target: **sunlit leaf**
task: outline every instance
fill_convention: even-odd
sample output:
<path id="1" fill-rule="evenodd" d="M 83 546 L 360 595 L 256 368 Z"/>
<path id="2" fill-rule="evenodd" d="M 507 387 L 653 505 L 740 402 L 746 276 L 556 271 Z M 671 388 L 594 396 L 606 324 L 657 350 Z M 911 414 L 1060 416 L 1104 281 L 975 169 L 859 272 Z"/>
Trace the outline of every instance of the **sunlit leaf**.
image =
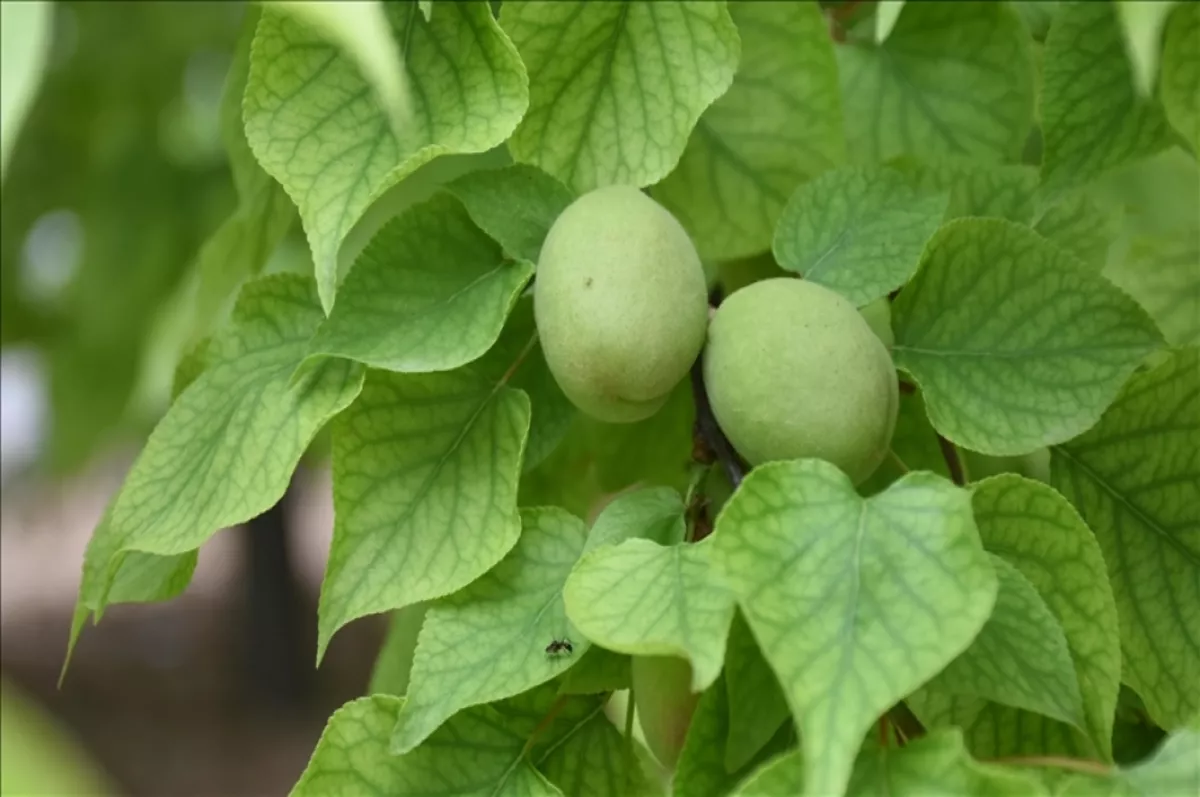
<path id="1" fill-rule="evenodd" d="M 948 157 L 926 162 L 903 156 L 888 164 L 907 175 L 915 188 L 927 193 L 949 192 L 950 197 L 944 220 L 968 216 L 1005 218 L 1018 223 L 1028 223 L 1032 218 L 1038 176 L 1035 168 L 1024 165 L 988 163 L 961 157 Z"/>
<path id="2" fill-rule="evenodd" d="M 649 185 L 663 178 L 674 168 L 701 113 L 732 84 L 740 50 L 737 32 L 723 2 L 635 1 L 619 3 L 545 2 L 504 2 L 501 7 L 501 24 L 516 45 L 529 72 L 529 109 L 508 143 L 516 159 L 542 168 L 579 194 L 607 184 Z"/>
<path id="3" fill-rule="evenodd" d="M 1159 58 L 1165 24 L 1175 0 L 1144 0 L 1138 3 L 1127 0 L 1117 0 L 1114 4 L 1124 39 L 1136 89 L 1143 96 L 1151 96 L 1158 76 Z"/>
<path id="4" fill-rule="evenodd" d="M 563 608 L 563 587 L 583 549 L 586 533 L 584 523 L 558 507 L 522 510 L 522 532 L 517 544 L 497 566 L 461 591 L 430 606 L 419 636 L 407 696 L 392 737 L 392 751 L 398 754 L 412 750 L 458 710 L 510 697 L 554 678 L 588 651 L 588 638 L 575 632 Z M 573 646 L 572 652 L 548 653 L 551 643 L 565 640 Z"/>
<path id="5" fill-rule="evenodd" d="M 37 91 L 50 50 L 53 6 L 49 1 L 0 4 L 0 30 L 3 36 L 2 59 L 0 72 L 0 175 L 6 167 L 9 153 Z"/>
<path id="6" fill-rule="evenodd" d="M 807 767 L 805 795 L 841 794 L 849 780 L 852 765 L 864 733 L 881 713 L 939 671 L 969 645 L 990 614 L 997 593 L 996 575 L 977 538 L 968 493 L 929 473 L 911 473 L 872 499 L 860 499 L 847 477 L 830 464 L 815 459 L 762 465 L 748 475 L 718 518 L 712 561 L 722 569 L 766 658 L 778 676 L 799 728 Z"/>
<path id="7" fill-rule="evenodd" d="M 1200 501 L 1195 500 L 1200 492 L 1200 351 L 1193 348 L 1176 351 L 1161 365 L 1133 376 L 1099 423 L 1085 434 L 1052 449 L 1051 481 L 1077 508 L 1100 542 L 1115 597 L 1124 659 L 1123 678 L 1140 694 L 1154 720 L 1167 729 L 1178 727 L 1200 711 Z"/>
<path id="8" fill-rule="evenodd" d="M 323 308 L 331 309 L 338 281 L 337 255 L 343 239 L 368 206 L 386 190 L 432 158 L 449 153 L 483 152 L 500 143 L 511 133 L 528 105 L 527 77 L 515 49 L 499 27 L 485 2 L 447 3 L 427 22 L 414 3 L 389 3 L 384 6 L 392 34 L 401 45 L 411 81 L 413 107 L 409 122 L 396 132 L 354 63 L 319 34 L 270 8 L 263 14 L 255 40 L 245 100 L 246 132 L 255 155 L 296 202 L 312 250 Z"/>
<path id="9" fill-rule="evenodd" d="M 734 2 L 728 7 L 742 42 L 742 57 L 732 86 L 700 118 L 678 165 L 670 175 L 652 189 L 652 195 L 670 209 L 690 232 L 702 257 L 722 259 L 749 255 L 768 249 L 778 215 L 797 184 L 846 159 L 837 69 L 826 22 L 815 2 Z"/>
<path id="10" fill-rule="evenodd" d="M 1162 344 L 1153 323 L 1131 299 L 1072 256 L 1027 228 L 999 219 L 968 219 L 953 221 L 941 228 L 925 250 L 920 270 L 893 305 L 894 355 L 897 365 L 912 374 L 922 388 L 931 421 L 941 434 L 966 448 L 993 455 L 1020 454 L 1074 437 L 1094 424 L 1138 363 Z"/>

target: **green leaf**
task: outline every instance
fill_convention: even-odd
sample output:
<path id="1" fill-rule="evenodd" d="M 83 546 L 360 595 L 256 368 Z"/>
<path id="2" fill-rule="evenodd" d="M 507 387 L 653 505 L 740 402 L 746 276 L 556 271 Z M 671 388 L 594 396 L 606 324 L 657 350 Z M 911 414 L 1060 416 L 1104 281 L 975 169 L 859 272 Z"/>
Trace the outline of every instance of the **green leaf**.
<path id="1" fill-rule="evenodd" d="M 1117 400 L 1094 428 L 1076 439 L 1052 449 L 1051 483 L 1075 505 L 1100 542 L 1115 597 L 1124 658 L 1123 677 L 1142 697 L 1152 718 L 1165 729 L 1177 728 L 1200 710 L 1200 501 L 1195 500 L 1200 482 L 1200 349 L 1175 351 L 1163 364 L 1132 377 Z"/>
<path id="2" fill-rule="evenodd" d="M 1109 248 L 1118 235 L 1118 214 L 1103 209 L 1084 194 L 1069 194 L 1043 210 L 1033 225 L 1034 231 L 1066 250 L 1098 272 L 1106 265 Z"/>
<path id="3" fill-rule="evenodd" d="M 340 288 L 338 304 L 318 330 L 310 346 L 310 356 L 328 355 L 352 359 L 374 367 L 407 374 L 451 370 L 478 359 L 495 343 L 507 317 L 534 269 L 529 261 L 507 261 L 498 245 L 474 224 L 460 202 L 449 196 L 439 195 L 416 206 L 383 227 L 359 257 Z"/>
<path id="4" fill-rule="evenodd" d="M 1168 120 L 1190 145 L 1194 153 L 1200 154 L 1200 47 L 1195 46 L 1200 34 L 1200 9 L 1193 3 L 1180 3 L 1168 19 L 1162 53 L 1161 98 Z"/>
<path id="5" fill-rule="evenodd" d="M 430 606 L 418 639 L 407 698 L 393 733 L 391 750 L 398 755 L 412 750 L 458 710 L 516 695 L 553 678 L 568 669 L 589 647 L 588 639 L 575 632 L 563 607 L 563 587 L 584 546 L 586 528 L 581 521 L 559 508 L 523 509 L 521 535 L 516 545 L 496 567 L 460 591 Z M 548 655 L 547 646 L 557 640 L 570 640 L 575 651 L 564 655 Z"/>
<path id="6" fill-rule="evenodd" d="M 966 216 L 998 217 L 1021 223 L 1029 223 L 1033 216 L 1033 209 L 1038 177 L 1036 169 L 1025 165 L 985 163 L 961 157 L 948 157 L 926 162 L 904 157 L 890 162 L 889 166 L 906 174 L 916 189 L 927 194 L 949 191 L 950 197 L 944 221 Z"/>
<path id="7" fill-rule="evenodd" d="M 947 223 L 930 241 L 917 274 L 893 304 L 896 365 L 910 373 L 922 387 L 932 424 L 942 435 L 967 448 L 993 455 L 1021 454 L 1074 437 L 1094 424 L 1138 363 L 1161 345 L 1159 335 L 1152 322 L 1131 299 L 1073 257 L 1027 228 L 998 219 L 963 219 Z"/>
<path id="8" fill-rule="evenodd" d="M 514 308 L 501 339 L 534 341 L 526 355 L 516 366 L 509 379 L 510 385 L 523 391 L 530 398 L 532 417 L 523 462 L 523 471 L 528 472 L 548 459 L 564 440 L 579 413 L 563 393 L 549 369 L 542 349 L 538 342 L 532 295 L 528 293 Z"/>
<path id="9" fill-rule="evenodd" d="M 750 473 L 718 517 L 712 560 L 722 569 L 796 716 L 808 768 L 805 795 L 839 794 L 844 791 L 863 735 L 882 712 L 934 675 L 969 645 L 990 614 L 997 592 L 996 574 L 979 543 L 971 512 L 969 494 L 934 474 L 910 473 L 879 495 L 861 500 L 845 474 L 821 460 L 763 464 Z"/>
<path id="10" fill-rule="evenodd" d="M 1132 767 L 1119 769 L 1106 778 L 1083 775 L 1074 775 L 1064 780 L 1056 793 L 1059 797 L 1161 797 L 1194 794 L 1200 781 L 1200 721 L 1194 719 L 1167 738 L 1152 755 Z"/>
<path id="11" fill-rule="evenodd" d="M 570 668 L 563 680 L 560 691 L 564 694 L 595 694 L 612 692 L 629 689 L 631 685 L 630 657 L 607 650 L 593 643 L 575 665 Z"/>
<path id="12" fill-rule="evenodd" d="M 139 600 L 175 591 L 162 586 L 164 574 L 190 573 L 195 561 L 154 559 L 191 553 L 218 530 L 245 522 L 270 508 L 283 496 L 298 461 L 319 429 L 357 397 L 363 382 L 362 368 L 340 360 L 323 363 L 294 386 L 289 380 L 321 315 L 313 283 L 294 275 L 277 275 L 256 280 L 243 290 L 229 328 L 213 343 L 210 366 L 184 391 L 152 433 L 125 481 L 107 516 L 96 529 L 85 560 L 79 603 L 99 613 L 104 606 L 131 593 Z M 140 587 L 121 586 L 121 572 L 140 559 L 136 575 L 125 575 Z"/>
<path id="13" fill-rule="evenodd" d="M 1084 720 L 1079 684 L 1061 625 L 1028 579 L 1013 565 L 993 553 L 992 558 L 999 584 L 995 607 L 987 622 L 969 648 L 948 665 L 929 686 L 954 694 L 980 697 L 1048 716 L 1082 727 Z"/>
<path id="14" fill-rule="evenodd" d="M 524 754 L 525 739 L 518 730 L 507 726 L 505 715 L 487 705 L 463 712 L 431 737 L 428 743 L 404 756 L 392 756 L 388 750 L 388 737 L 405 700 L 389 695 L 376 695 L 349 702 L 332 715 L 304 772 L 290 794 L 294 797 L 325 797 L 334 793 L 345 797 L 414 796 L 438 793 L 462 795 L 524 795 L 528 797 L 561 797 L 561 792 L 540 777 Z"/>
<path id="15" fill-rule="evenodd" d="M 618 544 L 599 547 L 582 557 L 567 581 L 563 596 L 570 621 L 588 638 L 611 650 L 632 655 L 674 655 L 688 660 L 692 667 L 692 692 L 701 692 L 720 675 L 728 632 L 734 608 L 732 598 L 708 562 L 710 545 L 683 543 L 667 546 L 645 539 L 629 539 Z"/>
<path id="16" fill-rule="evenodd" d="M 880 0 L 876 7 L 875 24 L 875 44 L 881 44 L 887 40 L 895 26 L 904 7 L 904 0 Z"/>
<path id="17" fill-rule="evenodd" d="M 312 250 L 323 307 L 331 310 L 338 280 L 337 257 L 341 242 L 364 211 L 381 193 L 436 156 L 455 153 L 483 152 L 506 140 L 528 106 L 527 78 L 519 57 L 483 2 L 445 3 L 444 9 L 427 22 L 413 3 L 389 3 L 384 7 L 393 33 L 402 43 L 412 89 L 413 113 L 404 128 L 396 133 L 356 67 L 339 50 L 285 14 L 268 10 L 262 17 L 254 44 L 244 107 L 247 136 L 258 160 L 282 185 L 296 203 Z"/>
<path id="18" fill-rule="evenodd" d="M 1074 508 L 1056 491 L 1041 483 L 1014 475 L 1001 475 L 982 481 L 974 487 L 973 500 L 976 521 L 984 547 L 1016 568 L 1030 581 L 1061 626 L 1072 659 L 1082 701 L 1087 738 L 1103 758 L 1110 761 L 1113 721 L 1120 681 L 1121 665 L 1117 610 L 1100 546 Z M 1025 716 L 1025 732 L 1033 736 L 1038 722 L 1049 724 L 1045 719 Z"/>
<path id="19" fill-rule="evenodd" d="M 487 170 L 470 173 L 451 181 L 445 189 L 458 198 L 475 224 L 503 246 L 505 252 L 511 256 L 537 263 L 542 244 L 552 224 L 574 198 L 569 190 L 559 182 L 537 168 L 523 164 L 516 164 L 503 169 Z"/>
<path id="20" fill-rule="evenodd" d="M 731 731 L 729 720 L 731 706 L 725 679 L 720 679 L 702 695 L 693 714 L 675 772 L 672 793 L 676 797 L 724 797 L 732 792 L 738 783 L 752 773 L 757 766 L 788 749 L 795 748 L 795 729 L 790 723 L 778 728 L 767 744 L 746 764 L 732 772 L 724 766 L 728 756 L 728 750 L 721 754 Z M 796 790 L 781 793 L 794 794 Z"/>
<path id="21" fill-rule="evenodd" d="M 1010 795 L 1014 797 L 1036 797 L 1047 792 L 1031 773 L 981 763 L 972 759 L 966 748 L 960 731 L 953 729 L 927 735 L 901 748 L 877 746 L 865 749 L 857 761 L 848 795 L 912 795 L 956 797 L 960 795 Z"/>
<path id="22" fill-rule="evenodd" d="M 363 2 L 332 4 L 300 0 L 274 0 L 269 7 L 290 13 L 295 19 L 344 51 L 344 55 L 354 62 L 390 118 L 393 128 L 399 133 L 409 124 L 412 110 L 404 56 L 393 37 L 383 2 Z"/>
<path id="23" fill-rule="evenodd" d="M 949 478 L 949 471 L 936 432 L 930 423 L 926 412 L 924 399 L 919 391 L 901 392 L 899 396 L 899 411 L 890 446 L 894 456 L 887 457 L 880 466 L 859 488 L 860 494 L 871 495 L 879 492 L 909 471 L 925 470 Z M 904 467 L 897 463 L 897 458 Z"/>
<path id="24" fill-rule="evenodd" d="M 766 660 L 740 612 L 735 615 L 729 634 L 726 653 L 724 679 L 728 700 L 728 731 L 725 743 L 725 767 L 727 772 L 735 772 L 747 765 L 765 746 L 790 716 L 790 711 L 778 681 Z"/>
<path id="25" fill-rule="evenodd" d="M 1152 95 L 1158 73 L 1160 48 L 1162 43 L 1163 31 L 1174 0 L 1153 0 L 1149 2 L 1131 2 L 1127 0 L 1116 0 L 1114 5 L 1121 28 L 1136 88 L 1142 96 Z"/>
<path id="26" fill-rule="evenodd" d="M 777 219 L 789 195 L 798 184 L 845 160 L 845 148 L 837 70 L 826 22 L 816 3 L 734 3 L 728 5 L 742 42 L 742 56 L 733 84 L 700 118 L 679 163 L 668 177 L 652 189 L 652 195 L 681 219 L 703 258 L 722 259 L 746 256 L 768 249 Z"/>
<path id="27" fill-rule="evenodd" d="M 756 771 L 733 792 L 734 797 L 775 797 L 786 794 L 797 794 L 802 788 L 804 778 L 803 759 L 798 749 L 778 756 Z"/>
<path id="28" fill-rule="evenodd" d="M 516 160 L 539 166 L 578 194 L 608 184 L 650 185 L 664 178 L 677 164 L 700 114 L 730 87 L 740 52 L 738 35 L 724 3 L 631 1 L 622 3 L 544 2 L 504 2 L 500 22 L 515 44 L 529 72 L 529 109 L 508 143 Z"/>
<path id="29" fill-rule="evenodd" d="M 388 694 L 402 697 L 407 693 L 418 636 L 426 615 L 428 604 L 414 604 L 392 613 L 384 641 L 373 667 L 367 694 Z"/>
<path id="30" fill-rule="evenodd" d="M 1169 130 L 1160 104 L 1137 94 L 1112 2 L 1073 2 L 1061 4 L 1045 41 L 1040 115 L 1043 133 L 1042 189 L 1050 195 L 1075 185 L 1086 183 L 1120 164 L 1151 154 L 1169 145 Z"/>
<path id="31" fill-rule="evenodd" d="M 49 2 L 27 2 L 0 5 L 0 28 L 3 32 L 2 63 L 0 89 L 0 173 L 6 168 L 8 156 L 35 97 L 49 56 L 52 39 L 53 5 Z"/>
<path id="32" fill-rule="evenodd" d="M 242 115 L 242 103 L 249 76 L 251 46 L 261 13 L 261 5 L 247 5 L 242 32 L 225 84 L 221 104 L 221 137 L 227 153 L 238 198 L 237 208 L 205 242 L 199 252 L 195 266 L 195 289 L 191 300 L 188 339 L 194 340 L 211 332 L 229 298 L 244 280 L 259 273 L 290 228 L 296 214 L 294 206 L 281 186 L 256 161 L 247 140 Z"/>
<path id="33" fill-rule="evenodd" d="M 669 397 L 664 407 L 648 419 L 630 424 L 609 424 L 582 417 L 601 487 L 616 492 L 635 483 L 672 486 L 681 491 L 686 488 L 692 463 L 691 459 L 695 413 L 695 407 L 690 381 L 684 378 Z"/>
<path id="34" fill-rule="evenodd" d="M 619 496 L 612 500 L 597 517 L 591 527 L 584 552 L 591 552 L 603 546 L 615 545 L 627 540 L 640 538 L 649 540 L 664 546 L 672 546 L 683 541 L 686 531 L 683 503 L 678 493 L 671 488 L 658 487 L 640 489 Z"/>
<path id="35" fill-rule="evenodd" d="M 534 342 L 532 334 L 505 334 L 488 355 L 460 370 L 411 376 L 371 371 L 358 401 L 333 425 L 334 536 L 320 598 L 318 651 L 321 656 L 334 632 L 350 620 L 447 595 L 471 583 L 501 560 L 516 543 L 521 529 L 516 503 L 517 483 L 530 424 L 529 396 L 508 384 L 515 369 L 525 360 Z"/>
<path id="36" fill-rule="evenodd" d="M 1016 12 L 1003 2 L 912 3 L 903 11 L 885 43 L 849 42 L 837 47 L 847 125 L 848 146 L 853 159 L 876 163 L 906 154 L 931 160 L 954 154 L 987 161 L 1016 161 L 1034 120 L 1034 71 L 1029 34 Z"/>
<path id="37" fill-rule="evenodd" d="M 588 795 L 619 795 L 633 797 L 647 797 L 663 793 L 646 771 L 647 751 L 637 741 L 625 739 L 605 715 L 601 704 L 589 714 L 580 717 L 560 734 L 560 741 L 548 747 L 537 759 L 538 769 L 568 797 L 584 797 Z"/>
<path id="38" fill-rule="evenodd" d="M 829 172 L 800 187 L 788 201 L 776 230 L 773 251 L 781 267 L 802 274 L 806 279 L 838 291 L 860 307 L 904 284 L 915 270 L 926 242 L 934 234 L 947 210 L 948 192 L 923 193 L 913 188 L 903 175 L 888 169 L 855 167 Z"/>

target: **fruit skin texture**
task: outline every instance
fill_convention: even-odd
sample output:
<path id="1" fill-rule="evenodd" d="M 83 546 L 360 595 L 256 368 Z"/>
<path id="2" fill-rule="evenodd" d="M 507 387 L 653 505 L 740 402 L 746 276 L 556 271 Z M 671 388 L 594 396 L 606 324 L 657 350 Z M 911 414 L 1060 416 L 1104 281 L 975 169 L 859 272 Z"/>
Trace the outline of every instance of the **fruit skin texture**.
<path id="1" fill-rule="evenodd" d="M 669 769 L 674 769 L 685 742 L 686 735 L 700 695 L 691 692 L 692 670 L 688 661 L 674 656 L 634 656 L 631 661 L 631 682 L 638 720 L 649 748 L 659 762 Z"/>
<path id="2" fill-rule="evenodd" d="M 578 408 L 600 421 L 629 423 L 647 418 L 662 407 L 673 387 L 685 376 L 703 346 L 708 316 L 706 280 L 703 267 L 688 234 L 666 209 L 632 186 L 608 186 L 585 194 L 565 209 L 552 226 L 540 253 L 534 291 L 535 318 L 547 364 L 561 389 Z"/>
<path id="3" fill-rule="evenodd" d="M 780 278 L 757 282 L 731 295 L 718 309 L 711 323 L 704 358 L 704 381 L 716 420 L 739 453 L 752 464 L 781 459 L 820 458 L 839 466 L 856 485 L 871 475 L 887 453 L 895 426 L 899 403 L 897 376 L 889 352 L 851 302 L 827 288 L 798 279 Z"/>

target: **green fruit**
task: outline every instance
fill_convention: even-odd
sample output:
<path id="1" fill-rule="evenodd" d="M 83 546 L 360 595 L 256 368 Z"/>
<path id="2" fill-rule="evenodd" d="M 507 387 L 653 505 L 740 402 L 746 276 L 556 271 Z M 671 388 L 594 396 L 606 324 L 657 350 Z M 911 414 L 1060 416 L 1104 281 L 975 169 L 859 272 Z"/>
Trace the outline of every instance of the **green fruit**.
<path id="1" fill-rule="evenodd" d="M 638 721 L 644 735 L 647 746 L 661 764 L 673 770 L 683 746 L 699 696 L 691 691 L 692 671 L 689 663 L 681 658 L 669 656 L 634 656 L 631 662 L 631 682 Z"/>
<path id="2" fill-rule="evenodd" d="M 548 366 L 565 394 L 578 408 L 600 421 L 629 423 L 649 417 L 662 407 L 674 386 L 685 376 L 703 346 L 708 310 L 705 274 L 695 248 L 683 228 L 667 210 L 632 186 L 611 186 L 595 190 L 574 201 L 555 221 L 541 249 L 534 291 L 535 320 Z"/>
<path id="3" fill-rule="evenodd" d="M 830 289 L 800 279 L 780 278 L 757 282 L 731 295 L 718 309 L 712 321 L 704 357 L 704 381 L 716 419 L 737 451 L 752 464 L 781 459 L 820 458 L 839 466 L 857 485 L 869 476 L 887 454 L 899 407 L 897 376 L 888 351 L 851 303 Z"/>

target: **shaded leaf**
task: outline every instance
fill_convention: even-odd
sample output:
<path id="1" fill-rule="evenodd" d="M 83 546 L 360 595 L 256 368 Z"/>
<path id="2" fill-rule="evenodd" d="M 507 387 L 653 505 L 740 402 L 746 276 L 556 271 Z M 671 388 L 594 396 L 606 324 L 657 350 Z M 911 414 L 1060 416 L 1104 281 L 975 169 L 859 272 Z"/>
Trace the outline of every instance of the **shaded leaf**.
<path id="1" fill-rule="evenodd" d="M 383 227 L 358 258 L 339 290 L 339 301 L 310 343 L 310 355 L 331 355 L 355 360 L 376 368 L 405 373 L 419 373 L 451 370 L 477 359 L 495 343 L 507 317 L 534 269 L 530 262 L 506 260 L 499 246 L 473 223 L 461 203 L 449 196 L 439 195 L 412 208 Z"/>
<path id="2" fill-rule="evenodd" d="M 1084 183 L 1125 162 L 1153 153 L 1169 144 L 1169 130 L 1160 104 L 1138 95 L 1118 27 L 1114 3 L 1072 2 L 1061 4 L 1046 38 L 1043 65 L 1043 84 L 1040 101 L 1043 138 L 1042 185 L 1048 195 Z"/>
<path id="3" fill-rule="evenodd" d="M 662 179 L 674 168 L 701 113 L 731 86 L 740 50 L 737 32 L 723 3 L 634 1 L 621 3 L 543 2 L 505 2 L 501 8 L 501 24 L 517 47 L 530 75 L 530 107 L 508 143 L 516 160 L 537 165 L 578 194 L 608 184 L 648 185 Z"/>
<path id="4" fill-rule="evenodd" d="M 262 16 L 254 45 L 244 106 L 247 137 L 258 160 L 296 202 L 313 255 L 323 308 L 331 310 L 338 281 L 337 255 L 341 242 L 372 201 L 424 163 L 439 155 L 484 151 L 506 140 L 528 106 L 527 78 L 519 57 L 483 2 L 446 3 L 442 11 L 426 21 L 414 3 L 388 3 L 384 8 L 393 34 L 402 45 L 411 81 L 413 108 L 409 123 L 395 133 L 387 115 L 381 110 L 356 66 L 335 47 L 282 12 L 268 10 Z"/>
<path id="5" fill-rule="evenodd" d="M 887 40 L 878 46 L 865 42 L 849 42 L 837 47 L 850 154 L 859 161 L 882 162 L 903 154 L 932 159 L 954 154 L 990 161 L 1016 160 L 1034 119 L 1034 72 L 1029 34 L 1015 11 L 1008 4 L 979 2 L 910 4 L 900 16 Z"/>
<path id="6" fill-rule="evenodd" d="M 567 672 L 562 682 L 560 691 L 564 694 L 595 694 L 612 692 L 629 689 L 631 684 L 630 657 L 607 650 L 593 643 L 587 651 Z"/>
<path id="7" fill-rule="evenodd" d="M 1098 424 L 1080 437 L 1052 449 L 1051 483 L 1071 501 L 1095 534 L 1106 561 L 1116 603 L 1124 658 L 1123 677 L 1142 697 L 1152 718 L 1166 729 L 1177 728 L 1200 710 L 1200 501 L 1195 500 L 1200 491 L 1200 350 L 1183 348 L 1155 368 L 1134 375 Z"/>
<path id="8" fill-rule="evenodd" d="M 1103 209 L 1084 194 L 1069 194 L 1043 210 L 1032 225 L 1036 232 L 1074 255 L 1087 265 L 1098 271 L 1106 265 L 1108 249 L 1118 235 L 1118 219 L 1115 213 Z"/>
<path id="9" fill-rule="evenodd" d="M 1159 69 L 1159 57 L 1165 23 L 1175 0 L 1153 0 L 1149 2 L 1131 2 L 1127 0 L 1117 0 L 1114 5 L 1123 36 L 1136 90 L 1143 96 L 1152 96 Z"/>
<path id="10" fill-rule="evenodd" d="M 615 545 L 627 540 L 639 538 L 649 540 L 664 546 L 672 546 L 683 541 L 686 530 L 683 501 L 674 489 L 663 487 L 640 489 L 618 496 L 607 505 L 592 524 L 584 552 L 591 552 L 602 546 Z"/>
<path id="11" fill-rule="evenodd" d="M 790 717 L 790 711 L 778 680 L 763 656 L 741 612 L 735 614 L 727 644 L 724 677 L 725 687 L 728 698 L 728 731 L 725 743 L 725 767 L 727 772 L 735 772 L 747 765 L 764 747 Z"/>
<path id="12" fill-rule="evenodd" d="M 428 604 L 414 604 L 392 613 L 384 641 L 373 667 L 367 694 L 385 694 L 403 697 L 407 691 L 418 637 L 428 609 Z"/>
<path id="13" fill-rule="evenodd" d="M 0 87 L 0 175 L 6 167 L 9 153 L 40 85 L 42 72 L 48 59 L 52 42 L 52 29 L 53 5 L 49 2 L 8 3 L 0 7 L 3 23 L 0 28 L 3 32 L 3 67 L 0 72 L 3 79 Z"/>
<path id="14" fill-rule="evenodd" d="M 537 760 L 537 768 L 568 797 L 601 797 L 605 795 L 619 795 L 631 797 L 647 797 L 661 794 L 662 790 L 647 773 L 645 763 L 649 754 L 640 743 L 623 737 L 605 715 L 601 706 L 576 722 L 561 737 L 561 742 L 550 747 Z"/>
<path id="15" fill-rule="evenodd" d="M 996 597 L 996 575 L 979 543 L 971 513 L 969 494 L 934 474 L 911 473 L 874 498 L 860 499 L 847 477 L 830 464 L 815 459 L 761 465 L 747 476 L 718 518 L 712 559 L 723 571 L 795 714 L 807 763 L 805 794 L 818 795 L 843 792 L 864 733 L 881 713 L 939 671 L 966 648 L 985 623 Z"/>
<path id="16" fill-rule="evenodd" d="M 1200 9 L 1193 3 L 1179 3 L 1168 19 L 1162 53 L 1161 98 L 1168 120 L 1190 145 L 1194 153 L 1200 154 L 1200 48 L 1195 45 L 1200 36 Z"/>
<path id="17" fill-rule="evenodd" d="M 1027 224 L 1032 218 L 1038 176 L 1035 168 L 1024 165 L 987 163 L 960 157 L 947 157 L 925 162 L 908 157 L 903 157 L 890 162 L 891 167 L 906 174 L 915 187 L 924 193 L 939 193 L 948 190 L 950 197 L 944 220 L 968 216 L 996 217 Z"/>
<path id="18" fill-rule="evenodd" d="M 827 24 L 816 3 L 734 2 L 728 8 L 742 42 L 742 57 L 731 87 L 700 118 L 674 171 L 652 189 L 652 195 L 676 215 L 688 230 L 703 258 L 724 259 L 749 255 L 768 249 L 779 214 L 796 185 L 846 159 L 837 69 Z"/>
<path id="19" fill-rule="evenodd" d="M 584 635 L 610 650 L 633 655 L 672 655 L 689 660 L 692 668 L 692 692 L 705 690 L 720 674 L 728 632 L 734 608 L 733 599 L 709 564 L 709 544 L 681 544 L 664 546 L 647 539 L 628 539 L 618 544 L 596 548 L 581 558 L 568 579 L 563 594 L 568 616 Z"/>
<path id="20" fill-rule="evenodd" d="M 563 587 L 583 549 L 586 532 L 583 522 L 559 508 L 525 509 L 521 512 L 522 532 L 517 544 L 497 566 L 455 594 L 431 605 L 421 629 L 412 666 L 411 683 L 392 738 L 391 750 L 398 755 L 412 750 L 458 710 L 513 696 L 558 676 L 588 651 L 588 639 L 575 632 L 563 608 Z M 562 639 L 571 642 L 574 652 L 550 654 L 547 646 Z"/>
<path id="21" fill-rule="evenodd" d="M 1071 775 L 1060 782 L 1056 797 L 1174 797 L 1194 794 L 1200 783 L 1200 721 L 1194 719 L 1167 738 L 1151 756 L 1135 765 L 1114 771 L 1107 777 L 1096 777 L 1085 775 Z"/>
<path id="22" fill-rule="evenodd" d="M 508 255 L 536 263 L 544 240 L 552 224 L 574 198 L 569 190 L 559 182 L 535 167 L 524 164 L 516 164 L 503 169 L 477 171 L 458 178 L 447 184 L 446 189 L 460 200 L 474 223 L 500 243 Z"/>
<path id="23" fill-rule="evenodd" d="M 913 375 L 923 390 L 931 422 L 942 435 L 967 448 L 993 455 L 1020 454 L 1073 437 L 1093 425 L 1137 364 L 1162 344 L 1153 323 L 1131 299 L 1073 257 L 1027 228 L 997 219 L 962 219 L 948 223 L 929 241 L 920 269 L 893 305 L 896 344 L 892 351 L 898 366 Z"/>
<path id="24" fill-rule="evenodd" d="M 1029 580 L 1013 565 L 993 553 L 992 560 L 998 578 L 999 588 L 994 609 L 986 624 L 967 650 L 947 666 L 928 686 L 954 694 L 981 697 L 1003 704 L 1042 714 L 1079 726 L 1083 725 L 1083 710 L 1078 681 L 1062 628 Z"/>
<path id="25" fill-rule="evenodd" d="M 789 200 L 776 229 L 773 251 L 781 267 L 802 274 L 804 278 L 835 290 L 860 307 L 904 284 L 916 269 L 924 247 L 946 213 L 949 192 L 923 193 L 913 188 L 903 175 L 888 169 L 855 167 L 829 172 L 800 187 Z"/>

